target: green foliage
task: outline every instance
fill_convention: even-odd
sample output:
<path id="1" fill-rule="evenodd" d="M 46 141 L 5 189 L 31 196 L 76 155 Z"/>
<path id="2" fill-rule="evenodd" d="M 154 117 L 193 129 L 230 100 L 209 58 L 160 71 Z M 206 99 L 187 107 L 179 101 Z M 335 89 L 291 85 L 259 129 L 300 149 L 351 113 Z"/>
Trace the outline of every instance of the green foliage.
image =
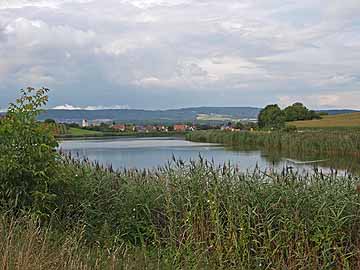
<path id="1" fill-rule="evenodd" d="M 260 111 L 260 113 L 258 117 L 258 124 L 260 128 L 281 128 L 285 126 L 285 115 L 284 113 L 277 104 L 272 104 L 274 105 L 269 105 Z"/>
<path id="2" fill-rule="evenodd" d="M 17 99 L 15 103 L 10 103 L 5 119 L 1 122 L 0 129 L 0 195 L 0 205 L 20 209 L 26 209 L 31 208 L 41 212 L 45 210 L 48 201 L 53 198 L 53 194 L 49 193 L 48 188 L 55 171 L 57 154 L 54 149 L 58 145 L 53 135 L 51 128 L 37 122 L 36 118 L 40 111 L 40 107 L 46 103 L 48 98 L 46 94 L 49 90 L 45 88 L 35 89 L 30 87 L 21 91 L 21 97 Z"/>
<path id="3" fill-rule="evenodd" d="M 288 125 L 284 127 L 283 130 L 285 132 L 296 132 L 297 131 L 297 127 L 292 125 Z"/>
<path id="4" fill-rule="evenodd" d="M 319 114 L 312 110 L 307 109 L 302 103 L 294 103 L 293 105 L 289 106 L 283 110 L 276 104 L 266 106 L 260 113 L 258 117 L 258 123 L 260 128 L 266 128 L 279 129 L 285 127 L 285 122 L 305 120 L 321 119 L 320 114 Z"/>
<path id="5" fill-rule="evenodd" d="M 244 129 L 246 127 L 245 124 L 239 121 L 240 122 L 236 122 L 235 127 L 237 129 Z"/>
<path id="6" fill-rule="evenodd" d="M 96 164 L 65 159 L 58 175 L 68 183 L 67 187 L 61 186 L 64 194 L 58 197 L 57 204 L 63 207 L 57 211 L 56 222 L 66 224 L 76 227 L 80 226 L 83 230 L 82 234 L 87 242 L 110 252 L 127 245 L 139 247 L 148 255 L 148 262 L 158 261 L 162 265 L 167 263 L 169 269 L 240 269 L 274 269 L 330 269 L 348 265 L 350 270 L 359 262 L 358 229 L 360 224 L 359 215 L 360 196 L 356 188 L 359 177 L 343 177 L 335 174 L 327 175 L 320 173 L 301 175 L 286 172 L 268 174 L 257 170 L 247 173 L 242 173 L 227 165 L 219 167 L 203 160 L 185 164 L 181 161 L 174 161 L 172 168 L 164 168 L 153 171 L 128 170 L 115 173 Z M 151 250 L 156 250 L 155 254 L 150 255 Z"/>
<path id="7" fill-rule="evenodd" d="M 44 122 L 44 123 L 49 124 L 56 124 L 56 121 L 52 119 L 48 118 L 49 119 L 45 119 Z"/>
<path id="8" fill-rule="evenodd" d="M 306 120 L 319 119 L 320 117 L 320 115 L 314 111 L 308 109 L 301 103 L 294 103 L 294 104 L 284 109 L 284 113 L 285 115 L 286 121 L 293 121 Z"/>
<path id="9" fill-rule="evenodd" d="M 262 131 L 258 132 L 233 132 L 211 131 L 197 131 L 187 134 L 186 138 L 192 141 L 217 143 L 239 147 L 247 146 L 265 149 L 269 149 L 281 151 L 284 154 L 323 154 L 336 157 L 340 156 L 355 157 L 360 156 L 360 132 L 355 130 L 350 131 L 348 130 L 313 130 L 297 132 L 291 126 L 281 131 L 266 132 Z M 284 131 L 294 131 L 292 132 L 282 132 Z"/>

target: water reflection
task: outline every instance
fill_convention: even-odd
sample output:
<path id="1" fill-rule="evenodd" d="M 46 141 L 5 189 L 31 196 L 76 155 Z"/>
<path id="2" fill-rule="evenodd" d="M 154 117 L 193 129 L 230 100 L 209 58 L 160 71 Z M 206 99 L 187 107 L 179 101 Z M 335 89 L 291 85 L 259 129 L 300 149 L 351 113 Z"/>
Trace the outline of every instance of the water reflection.
<path id="1" fill-rule="evenodd" d="M 304 154 L 287 151 L 280 151 L 276 149 L 262 149 L 254 147 L 225 147 L 229 151 L 243 151 L 247 152 L 256 151 L 261 151 L 261 157 L 267 160 L 268 163 L 272 164 L 277 167 L 285 162 L 286 162 L 287 166 L 297 165 L 297 166 L 302 164 L 315 169 L 317 168 L 331 170 L 336 170 L 353 174 L 360 174 L 360 157 L 353 156 L 317 154 L 311 153 Z"/>
<path id="2" fill-rule="evenodd" d="M 185 161 L 194 160 L 198 159 L 200 154 L 204 159 L 211 161 L 218 165 L 230 162 L 233 165 L 242 170 L 253 170 L 256 166 L 264 170 L 268 168 L 281 170 L 285 168 L 306 172 L 319 168 L 328 172 L 332 168 L 340 170 L 346 170 L 352 173 L 359 173 L 359 159 L 353 159 L 345 157 L 339 157 L 333 158 L 321 155 L 300 155 L 280 151 L 250 147 L 225 148 L 219 145 L 204 143 L 196 143 L 177 138 L 118 138 L 106 140 L 79 140 L 65 141 L 60 144 L 60 148 L 66 153 L 77 155 L 81 158 L 86 157 L 93 161 L 97 161 L 105 165 L 111 165 L 115 168 L 119 169 L 130 168 L 148 169 L 161 167 L 171 161 L 173 156 L 177 159 L 181 159 Z M 296 161 L 313 161 L 316 160 L 327 160 L 318 163 L 308 164 L 301 164 Z"/>

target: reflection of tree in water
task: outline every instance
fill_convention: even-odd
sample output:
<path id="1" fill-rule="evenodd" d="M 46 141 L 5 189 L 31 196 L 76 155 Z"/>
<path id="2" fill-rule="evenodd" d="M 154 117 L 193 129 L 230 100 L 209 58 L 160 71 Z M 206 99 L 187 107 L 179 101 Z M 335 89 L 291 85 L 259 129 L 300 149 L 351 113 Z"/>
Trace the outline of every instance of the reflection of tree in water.
<path id="1" fill-rule="evenodd" d="M 322 160 L 318 163 L 311 164 L 311 166 L 316 167 L 330 168 L 331 169 L 345 171 L 352 174 L 356 174 L 360 175 L 360 157 L 356 157 L 351 155 L 328 155 L 312 153 L 297 153 L 289 151 L 277 149 L 273 149 L 260 147 L 248 146 L 243 146 L 239 147 L 227 147 L 226 149 L 234 151 L 250 152 L 259 151 L 261 152 L 261 157 L 271 164 L 275 165 L 280 165 L 284 160 L 289 159 L 301 161 L 311 161 Z"/>

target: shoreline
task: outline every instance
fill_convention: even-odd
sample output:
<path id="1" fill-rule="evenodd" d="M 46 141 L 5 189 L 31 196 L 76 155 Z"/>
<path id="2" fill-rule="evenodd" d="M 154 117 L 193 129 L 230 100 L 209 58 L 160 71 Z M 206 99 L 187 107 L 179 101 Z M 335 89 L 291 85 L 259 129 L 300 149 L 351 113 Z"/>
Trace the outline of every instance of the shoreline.
<path id="1" fill-rule="evenodd" d="M 179 137 L 183 138 L 185 137 L 187 133 L 183 132 L 170 132 L 168 133 L 134 133 L 112 134 L 106 134 L 106 133 L 99 135 L 68 135 L 56 136 L 56 137 L 59 141 L 74 140 L 86 140 L 103 139 L 124 138 L 136 138 L 157 137 Z"/>

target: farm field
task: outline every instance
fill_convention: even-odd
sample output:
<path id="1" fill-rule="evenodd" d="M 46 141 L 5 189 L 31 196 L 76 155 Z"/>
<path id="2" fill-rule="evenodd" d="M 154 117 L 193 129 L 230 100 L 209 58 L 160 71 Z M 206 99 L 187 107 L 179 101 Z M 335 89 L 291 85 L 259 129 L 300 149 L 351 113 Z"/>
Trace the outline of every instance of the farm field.
<path id="1" fill-rule="evenodd" d="M 198 120 L 203 121 L 240 121 L 240 119 L 237 119 L 230 115 L 212 114 L 197 114 L 199 115 L 195 118 Z"/>
<path id="2" fill-rule="evenodd" d="M 98 131 L 87 130 L 78 128 L 69 128 L 68 133 L 69 135 L 74 136 L 99 136 L 103 135 L 103 133 Z"/>
<path id="3" fill-rule="evenodd" d="M 354 128 L 359 127 L 360 129 L 360 113 L 351 113 L 349 114 L 331 115 L 327 116 L 323 116 L 323 118 L 319 120 L 297 121 L 289 123 L 287 124 L 295 126 L 298 128 L 342 128 L 340 127 L 349 128 Z"/>

